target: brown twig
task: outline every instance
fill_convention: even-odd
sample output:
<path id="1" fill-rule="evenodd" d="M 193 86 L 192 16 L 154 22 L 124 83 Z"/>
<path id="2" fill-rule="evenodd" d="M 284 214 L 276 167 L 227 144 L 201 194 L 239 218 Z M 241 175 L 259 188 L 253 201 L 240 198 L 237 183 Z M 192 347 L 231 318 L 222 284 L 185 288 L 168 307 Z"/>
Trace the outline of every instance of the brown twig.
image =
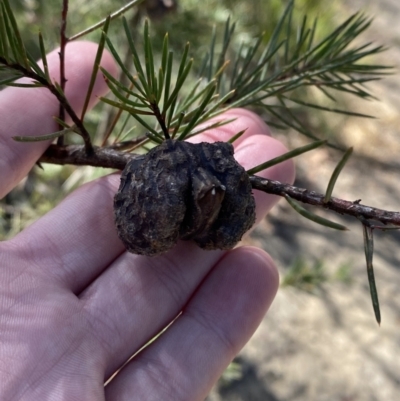
<path id="1" fill-rule="evenodd" d="M 360 200 L 350 201 L 332 197 L 329 202 L 324 203 L 324 199 L 325 195 L 316 192 L 275 181 L 256 176 L 251 176 L 250 181 L 253 188 L 271 194 L 282 196 L 288 195 L 294 199 L 304 203 L 325 208 L 334 211 L 339 214 L 352 216 L 358 218 L 363 218 L 369 220 L 375 220 L 385 224 L 400 225 L 400 212 L 395 212 L 383 210 L 361 204 Z"/>
<path id="2" fill-rule="evenodd" d="M 67 24 L 68 4 L 68 0 L 63 0 L 63 5 L 61 18 L 60 37 L 60 49 L 59 53 L 60 65 L 60 86 L 64 94 L 65 88 L 67 80 L 65 76 L 65 50 L 68 40 L 65 33 Z M 65 108 L 64 106 L 60 101 L 59 106 L 59 119 L 65 123 Z M 57 143 L 60 146 L 64 144 L 64 137 L 62 136 L 58 138 Z M 63 130 L 63 125 L 59 124 L 59 130 Z"/>
<path id="3" fill-rule="evenodd" d="M 64 165 L 68 164 L 77 165 L 88 165 L 97 167 L 112 168 L 122 170 L 130 159 L 139 156 L 137 155 L 119 151 L 111 148 L 107 148 L 93 147 L 93 150 L 89 155 L 86 151 L 85 147 L 81 145 L 70 145 L 66 146 L 50 145 L 49 147 L 39 160 L 38 163 L 47 163 Z"/>
<path id="4" fill-rule="evenodd" d="M 157 103 L 155 103 L 150 105 L 153 112 L 163 132 L 164 136 L 166 140 L 170 139 L 170 137 L 167 126 L 166 127 L 165 117 L 162 115 Z"/>
<path id="5" fill-rule="evenodd" d="M 282 196 L 288 195 L 292 198 L 304 203 L 315 206 L 322 207 L 343 215 L 347 215 L 368 220 L 373 220 L 378 221 L 385 225 L 390 224 L 400 226 L 400 212 L 395 212 L 383 210 L 360 204 L 360 200 L 350 201 L 336 198 L 332 198 L 328 203 L 324 203 L 324 195 L 316 192 L 256 176 L 250 176 L 250 181 L 253 188 L 267 193 Z M 39 163 L 86 165 L 111 168 L 122 170 L 130 159 L 139 155 L 119 151 L 111 148 L 104 148 L 94 147 L 93 153 L 88 155 L 83 145 L 73 145 L 60 147 L 55 145 L 51 145 L 39 160 Z"/>
<path id="6" fill-rule="evenodd" d="M 60 88 L 64 91 L 67 80 L 65 76 L 65 49 L 68 42 L 68 38 L 66 36 L 67 17 L 68 11 L 68 0 L 63 0 L 63 5 L 61 22 L 60 33 L 60 49 L 59 53 L 60 61 Z"/>

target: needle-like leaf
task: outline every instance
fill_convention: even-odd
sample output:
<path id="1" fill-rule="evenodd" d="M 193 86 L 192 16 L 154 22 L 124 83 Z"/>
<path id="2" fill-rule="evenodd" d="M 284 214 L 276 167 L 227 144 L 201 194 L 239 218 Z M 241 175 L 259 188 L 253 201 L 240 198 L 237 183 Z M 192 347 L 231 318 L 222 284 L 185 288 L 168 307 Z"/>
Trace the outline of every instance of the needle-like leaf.
<path id="1" fill-rule="evenodd" d="M 46 78 L 48 82 L 51 82 L 51 78 L 49 74 L 49 71 L 47 59 L 47 54 L 45 48 L 42 34 L 40 31 L 38 35 L 39 41 L 39 45 L 42 63 L 43 65 L 43 70 Z"/>
<path id="2" fill-rule="evenodd" d="M 87 110 L 89 103 L 93 90 L 102 57 L 106 41 L 106 37 L 110 23 L 110 16 L 105 21 L 102 34 L 99 43 L 94 63 L 92 71 L 88 89 L 86 93 L 86 96 L 83 108 L 81 114 L 81 120 L 83 120 Z"/>
<path id="3" fill-rule="evenodd" d="M 247 129 L 243 129 L 245 130 L 240 131 L 228 140 L 229 141 L 227 142 L 232 144 L 238 139 L 245 133 Z"/>
<path id="4" fill-rule="evenodd" d="M 343 168 L 347 162 L 351 155 L 353 151 L 353 147 L 350 147 L 344 154 L 342 158 L 339 162 L 337 166 L 335 168 L 329 181 L 324 199 L 324 203 L 326 203 L 330 201 L 334 187 L 339 176 Z"/>
<path id="5" fill-rule="evenodd" d="M 380 325 L 381 321 L 381 318 L 379 302 L 375 279 L 373 267 L 373 254 L 374 250 L 373 229 L 368 225 L 363 223 L 362 226 L 363 229 L 364 245 L 365 254 L 366 258 L 367 272 L 371 298 L 375 316 L 378 324 Z"/>
<path id="6" fill-rule="evenodd" d="M 64 135 L 68 133 L 75 132 L 73 128 L 67 128 L 60 131 L 55 132 L 50 134 L 38 136 L 15 136 L 11 137 L 16 141 L 21 142 L 34 142 L 45 141 L 55 139 Z"/>
<path id="7" fill-rule="evenodd" d="M 298 202 L 293 199 L 288 195 L 285 195 L 285 198 L 292 208 L 301 215 L 306 218 L 314 222 L 327 227 L 339 230 L 346 231 L 348 230 L 348 228 L 340 224 L 331 221 L 327 219 L 317 215 L 302 207 Z"/>
<path id="8" fill-rule="evenodd" d="M 9 36 L 8 39 L 14 55 L 16 61 L 22 64 L 26 69 L 30 69 L 29 61 L 26 52 L 14 15 L 12 11 L 8 0 L 2 0 L 2 3 L 5 17 L 4 22 L 6 23 L 6 27 Z"/>
<path id="9" fill-rule="evenodd" d="M 180 135 L 178 139 L 182 140 L 186 137 L 196 124 L 200 117 L 203 112 L 207 106 L 216 89 L 216 85 L 212 86 L 209 91 L 205 97 L 202 103 L 201 103 L 192 119 Z"/>
<path id="10" fill-rule="evenodd" d="M 282 155 L 265 162 L 249 170 L 248 169 L 246 174 L 253 175 L 259 172 L 272 166 L 283 162 L 297 156 L 315 149 L 322 146 L 328 142 L 325 140 L 320 140 L 304 146 L 297 148 Z"/>

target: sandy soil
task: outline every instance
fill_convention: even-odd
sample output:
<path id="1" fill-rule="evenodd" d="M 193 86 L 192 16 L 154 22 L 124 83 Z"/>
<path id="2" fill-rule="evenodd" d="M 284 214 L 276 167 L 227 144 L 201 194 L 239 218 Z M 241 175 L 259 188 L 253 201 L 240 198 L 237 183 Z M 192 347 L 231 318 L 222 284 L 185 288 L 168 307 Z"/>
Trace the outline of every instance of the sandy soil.
<path id="1" fill-rule="evenodd" d="M 346 233 L 333 232 L 304 220 L 282 202 L 253 233 L 247 242 L 262 247 L 274 257 L 283 277 L 287 274 L 289 266 L 301 256 L 310 266 L 316 261 L 322 262 L 328 278 L 313 295 L 294 287 L 282 287 L 273 306 L 254 336 L 236 359 L 236 364 L 208 397 L 208 401 L 293 401 L 297 400 L 320 401 L 400 401 L 400 233 L 376 233 L 374 263 L 382 314 L 382 325 L 378 328 L 373 315 L 366 274 L 361 227 L 357 222 L 332 215 L 327 216 L 348 226 L 352 230 Z M 379 116 L 377 120 L 350 119 L 341 121 L 336 127 L 344 144 L 354 146 L 356 154 L 348 164 L 335 189 L 335 196 L 351 200 L 362 198 L 362 203 L 390 210 L 400 210 L 400 112 L 400 73 L 369 86 L 381 101 L 357 105 L 362 112 Z M 383 54 L 380 61 L 400 68 L 400 2 L 396 0 L 356 0 L 345 6 L 348 14 L 362 8 L 376 19 L 366 37 L 389 46 L 390 50 Z M 299 173 L 297 185 L 324 192 L 329 177 L 340 156 L 330 150 L 322 150 L 296 160 Z M 338 269 L 347 267 L 349 284 L 335 278 Z M 342 21 L 345 16 L 343 11 L 337 18 Z"/>

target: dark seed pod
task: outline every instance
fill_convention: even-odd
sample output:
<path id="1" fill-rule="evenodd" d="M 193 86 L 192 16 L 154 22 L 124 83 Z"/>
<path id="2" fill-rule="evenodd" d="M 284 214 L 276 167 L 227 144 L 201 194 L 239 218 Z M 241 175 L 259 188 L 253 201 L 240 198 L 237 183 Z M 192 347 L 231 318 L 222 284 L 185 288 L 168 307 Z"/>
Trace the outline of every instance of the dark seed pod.
<path id="1" fill-rule="evenodd" d="M 167 140 L 146 154 L 129 161 L 122 173 L 120 187 L 114 199 L 115 218 L 118 234 L 128 250 L 133 253 L 152 256 L 167 251 L 180 239 L 195 241 L 202 249 L 229 249 L 235 246 L 244 234 L 255 222 L 255 203 L 249 178 L 242 166 L 237 163 L 233 156 L 233 148 L 231 144 L 222 142 L 193 144 L 181 141 Z"/>

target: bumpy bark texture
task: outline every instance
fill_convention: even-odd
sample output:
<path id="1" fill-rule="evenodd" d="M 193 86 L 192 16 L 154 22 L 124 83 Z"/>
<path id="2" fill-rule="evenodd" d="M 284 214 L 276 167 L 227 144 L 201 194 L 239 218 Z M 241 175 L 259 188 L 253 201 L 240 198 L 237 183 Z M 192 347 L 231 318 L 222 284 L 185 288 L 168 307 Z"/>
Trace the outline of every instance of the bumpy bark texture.
<path id="1" fill-rule="evenodd" d="M 167 140 L 147 154 L 129 161 L 122 173 L 120 187 L 114 199 L 115 218 L 118 234 L 128 250 L 133 253 L 152 256 L 167 251 L 180 239 L 195 241 L 202 249 L 229 249 L 235 246 L 244 234 L 255 222 L 255 204 L 249 179 L 244 169 L 234 159 L 232 145 L 224 142 L 192 144 L 187 142 Z"/>

